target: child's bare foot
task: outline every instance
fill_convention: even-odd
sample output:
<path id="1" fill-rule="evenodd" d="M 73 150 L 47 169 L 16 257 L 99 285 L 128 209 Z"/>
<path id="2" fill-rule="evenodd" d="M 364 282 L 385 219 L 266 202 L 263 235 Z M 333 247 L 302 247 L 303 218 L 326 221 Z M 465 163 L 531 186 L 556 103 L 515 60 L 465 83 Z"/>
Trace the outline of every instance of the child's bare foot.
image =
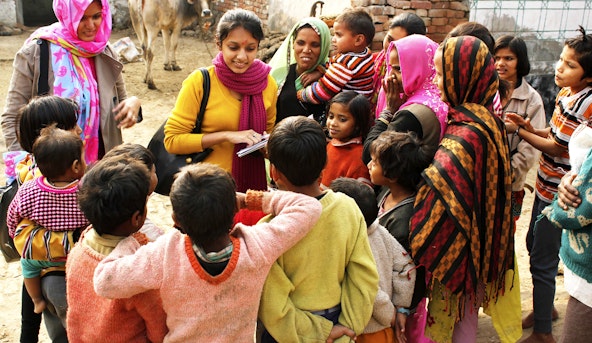
<path id="1" fill-rule="evenodd" d="M 46 307 L 47 305 L 44 299 L 42 298 L 38 298 L 40 299 L 33 299 L 34 307 L 34 312 L 38 314 L 41 314 Z"/>

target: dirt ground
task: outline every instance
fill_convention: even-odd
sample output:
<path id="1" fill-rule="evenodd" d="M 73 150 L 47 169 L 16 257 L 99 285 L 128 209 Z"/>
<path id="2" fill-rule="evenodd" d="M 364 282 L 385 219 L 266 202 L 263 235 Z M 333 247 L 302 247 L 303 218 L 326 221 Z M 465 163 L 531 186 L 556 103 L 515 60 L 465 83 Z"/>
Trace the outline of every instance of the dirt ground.
<path id="1" fill-rule="evenodd" d="M 124 141 L 147 145 L 152 135 L 172 109 L 182 82 L 189 73 L 199 67 L 210 65 L 213 57 L 217 52 L 215 45 L 190 37 L 183 36 L 180 41 L 177 59 L 183 70 L 175 72 L 163 71 L 162 38 L 157 39 L 155 50 L 156 54 L 153 68 L 154 80 L 159 90 L 149 90 L 142 81 L 144 73 L 144 64 L 140 62 L 129 63 L 124 66 L 124 73 L 128 94 L 135 95 L 141 99 L 143 108 L 144 122 L 124 131 Z M 18 342 L 20 327 L 20 295 L 22 280 L 19 263 L 8 264 L 0 256 L 0 342 Z M 524 244 L 533 196 L 532 193 L 527 193 L 522 214 L 516 233 L 516 250 L 518 258 L 521 283 L 522 307 L 523 316 L 532 309 L 532 284 L 529 270 L 528 255 Z M 12 61 L 15 53 L 31 32 L 26 32 L 16 36 L 0 37 L 0 109 L 4 108 L 7 89 L 12 72 Z M 168 198 L 154 193 L 149 201 L 149 218 L 161 227 L 171 227 L 170 211 L 171 207 Z M 563 316 L 568 296 L 563 287 L 563 275 L 558 275 L 557 282 L 556 306 L 561 318 L 554 323 L 554 333 L 556 337 L 560 334 Z M 488 316 L 480 314 L 478 339 L 477 343 L 500 342 Z M 111 43 L 125 36 L 130 36 L 134 42 L 138 43 L 132 30 L 113 32 Z M 50 342 L 43 327 L 39 342 Z M 6 150 L 0 134 L 0 153 Z M 534 169 L 529 176 L 530 183 L 534 184 Z M 532 330 L 525 330 L 524 335 L 529 335 Z M 0 171 L 3 171 L 3 161 L 0 162 Z"/>

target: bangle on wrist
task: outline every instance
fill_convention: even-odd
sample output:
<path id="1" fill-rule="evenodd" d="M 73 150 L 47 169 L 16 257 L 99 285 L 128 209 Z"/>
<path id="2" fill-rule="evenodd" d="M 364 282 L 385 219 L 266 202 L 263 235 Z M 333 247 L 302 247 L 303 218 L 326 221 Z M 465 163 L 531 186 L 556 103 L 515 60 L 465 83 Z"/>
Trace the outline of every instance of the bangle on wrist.
<path id="1" fill-rule="evenodd" d="M 379 117 L 382 118 L 383 118 L 389 122 L 389 124 L 392 120 L 394 115 L 393 114 L 389 109 L 386 108 L 382 110 Z"/>
<path id="2" fill-rule="evenodd" d="M 407 315 L 405 316 L 409 316 L 411 312 L 409 309 L 401 307 L 398 307 L 397 309 L 397 313 L 401 313 Z"/>
<path id="3" fill-rule="evenodd" d="M 518 136 L 519 136 L 519 131 L 521 127 L 519 126 L 518 126 L 514 133 Z"/>

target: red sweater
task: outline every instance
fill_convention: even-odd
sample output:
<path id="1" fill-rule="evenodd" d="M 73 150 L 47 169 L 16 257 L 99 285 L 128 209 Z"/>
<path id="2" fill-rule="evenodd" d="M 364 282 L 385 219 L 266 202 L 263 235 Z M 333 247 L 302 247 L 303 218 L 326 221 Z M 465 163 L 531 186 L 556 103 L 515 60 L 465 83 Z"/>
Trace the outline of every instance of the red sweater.
<path id="1" fill-rule="evenodd" d="M 333 180 L 342 177 L 354 178 L 367 184 L 371 185 L 369 170 L 362 160 L 362 156 L 363 146 L 361 136 L 346 143 L 343 143 L 334 139 L 327 144 L 327 164 L 322 174 L 322 188 L 327 189 Z"/>

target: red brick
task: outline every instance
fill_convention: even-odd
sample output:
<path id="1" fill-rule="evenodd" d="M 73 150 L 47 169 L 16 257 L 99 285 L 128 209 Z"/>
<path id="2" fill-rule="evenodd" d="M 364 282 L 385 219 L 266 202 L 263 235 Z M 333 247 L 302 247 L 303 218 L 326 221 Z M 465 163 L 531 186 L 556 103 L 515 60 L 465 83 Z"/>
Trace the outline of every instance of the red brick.
<path id="1" fill-rule="evenodd" d="M 387 0 L 387 3 L 393 7 L 397 9 L 409 9 L 411 5 L 411 1 L 390 0 Z"/>
<path id="2" fill-rule="evenodd" d="M 467 12 L 470 10 L 468 6 L 464 3 L 460 2 L 450 2 L 450 9 L 459 10 Z"/>
<path id="3" fill-rule="evenodd" d="M 446 2 L 436 2 L 432 3 L 432 9 L 444 9 L 449 8 L 450 4 L 447 0 Z"/>
<path id="4" fill-rule="evenodd" d="M 372 16 L 376 16 L 383 15 L 384 11 L 384 6 L 368 6 L 364 9 Z"/>
<path id="5" fill-rule="evenodd" d="M 440 18 L 432 18 L 432 22 L 431 20 L 432 25 L 438 26 L 442 26 L 448 24 L 449 22 L 448 18 L 443 18 L 438 17 Z"/>
<path id="6" fill-rule="evenodd" d="M 415 13 L 417 15 L 425 19 L 427 16 L 428 18 L 428 10 L 424 9 L 417 9 Z"/>
<path id="7" fill-rule="evenodd" d="M 418 9 L 430 9 L 432 8 L 432 4 L 430 1 L 420 0 L 412 0 L 411 3 L 411 8 Z"/>
<path id="8" fill-rule="evenodd" d="M 448 17 L 448 10 L 444 9 L 430 9 L 432 10 L 428 10 L 428 16 L 432 18 Z"/>

